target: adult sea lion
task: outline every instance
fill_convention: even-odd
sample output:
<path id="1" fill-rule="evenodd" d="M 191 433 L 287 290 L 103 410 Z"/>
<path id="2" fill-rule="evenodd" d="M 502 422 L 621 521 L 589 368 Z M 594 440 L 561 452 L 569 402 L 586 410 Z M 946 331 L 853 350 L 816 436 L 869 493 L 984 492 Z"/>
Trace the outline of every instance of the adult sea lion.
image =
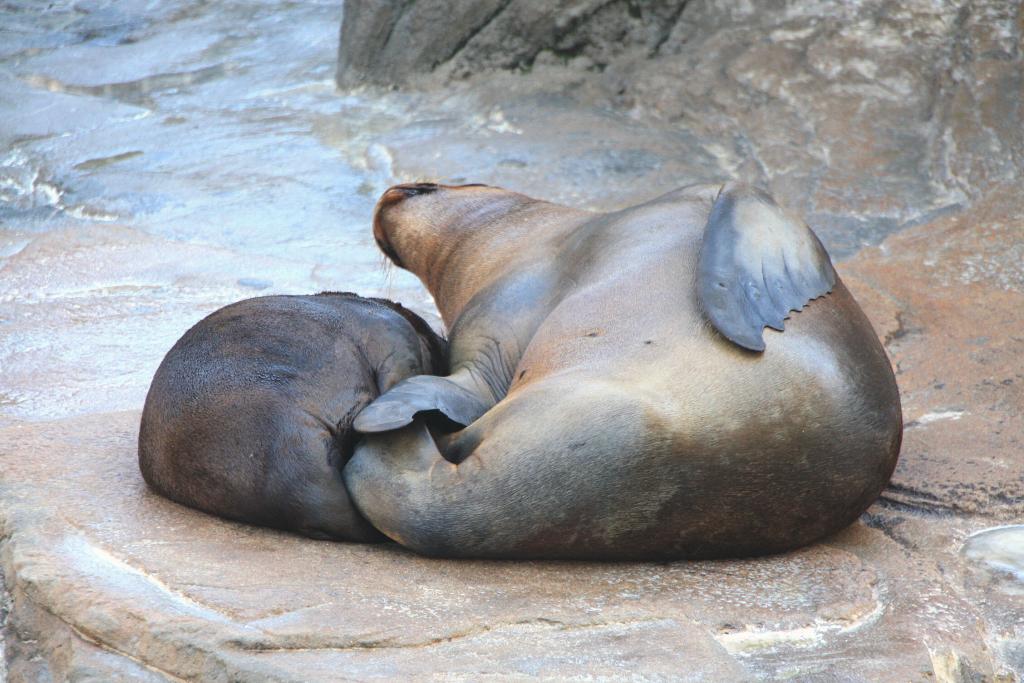
<path id="1" fill-rule="evenodd" d="M 362 298 L 349 293 L 326 293 L 313 296 L 269 296 L 240 301 L 218 310 L 192 327 L 170 350 L 156 372 L 145 403 L 139 435 L 139 463 L 144 478 L 154 490 L 180 503 L 233 520 L 295 531 L 312 537 L 359 541 L 384 539 L 352 506 L 341 473 L 351 453 L 355 437 L 351 424 L 355 415 L 374 398 L 408 376 L 443 371 L 444 343 L 417 315 L 387 300 Z"/>
<path id="2" fill-rule="evenodd" d="M 741 185 L 687 187 L 623 211 L 599 214 L 566 208 L 491 186 L 398 185 L 384 193 L 375 211 L 374 234 L 383 251 L 426 283 L 449 329 L 449 377 L 412 377 L 381 396 L 356 418 L 356 429 L 367 434 L 343 473 L 356 506 L 379 530 L 408 547 L 429 555 L 520 558 L 711 558 L 779 552 L 813 542 L 853 522 L 879 494 L 895 468 L 902 432 L 899 396 L 891 368 L 875 334 L 813 233 L 761 191 Z M 466 428 L 445 435 L 422 419 L 440 413 Z"/>

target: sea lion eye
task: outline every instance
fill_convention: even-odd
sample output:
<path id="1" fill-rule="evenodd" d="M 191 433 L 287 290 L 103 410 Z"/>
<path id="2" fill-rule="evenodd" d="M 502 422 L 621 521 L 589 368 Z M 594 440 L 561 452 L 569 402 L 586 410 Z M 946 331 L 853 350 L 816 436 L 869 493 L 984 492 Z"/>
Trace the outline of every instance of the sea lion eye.
<path id="1" fill-rule="evenodd" d="M 437 191 L 440 187 L 435 183 L 415 183 L 413 184 L 401 185 L 396 188 L 405 194 L 406 197 L 410 197 L 425 194 L 429 194 Z"/>

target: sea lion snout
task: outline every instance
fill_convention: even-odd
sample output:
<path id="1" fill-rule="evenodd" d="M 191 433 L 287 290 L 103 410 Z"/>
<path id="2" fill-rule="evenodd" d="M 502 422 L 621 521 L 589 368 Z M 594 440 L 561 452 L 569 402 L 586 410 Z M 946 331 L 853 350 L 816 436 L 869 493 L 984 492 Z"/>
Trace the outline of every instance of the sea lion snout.
<path id="1" fill-rule="evenodd" d="M 382 194 L 375 208 L 373 218 L 373 236 L 378 247 L 397 267 L 404 267 L 403 263 L 391 241 L 388 228 L 390 221 L 387 216 L 396 206 L 405 200 L 416 196 L 434 193 L 440 188 L 436 183 L 411 183 L 392 186 Z"/>
<path id="2" fill-rule="evenodd" d="M 381 196 L 374 210 L 373 221 L 373 231 L 375 242 L 384 254 L 399 267 L 405 267 L 390 237 L 390 226 L 394 221 L 387 216 L 400 204 L 409 199 L 417 196 L 428 195 L 438 192 L 443 187 L 435 183 L 425 182 L 396 184 L 386 190 Z"/>
<path id="3" fill-rule="evenodd" d="M 375 242 L 384 254 L 399 267 L 409 268 L 408 257 L 411 253 L 430 249 L 438 238 L 438 231 L 446 231 L 462 211 L 460 207 L 466 204 L 466 200 L 473 202 L 501 191 L 482 184 L 445 185 L 431 182 L 401 183 L 390 187 L 382 194 L 375 207 L 373 218 L 373 231 Z"/>

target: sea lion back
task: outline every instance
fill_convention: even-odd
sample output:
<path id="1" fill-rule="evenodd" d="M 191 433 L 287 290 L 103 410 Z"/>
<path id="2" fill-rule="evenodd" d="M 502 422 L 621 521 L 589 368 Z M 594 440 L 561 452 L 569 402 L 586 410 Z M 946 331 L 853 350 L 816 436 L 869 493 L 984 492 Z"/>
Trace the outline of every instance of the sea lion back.
<path id="1" fill-rule="evenodd" d="M 155 375 L 144 407 L 139 438 L 139 466 L 152 489 L 182 504 L 239 521 L 297 531 L 310 536 L 372 541 L 380 536 L 352 506 L 340 474 L 353 448 L 352 422 L 356 414 L 386 387 L 410 375 L 433 372 L 443 353 L 440 339 L 416 316 L 395 305 L 345 294 L 325 294 L 313 296 L 271 296 L 247 300 L 222 308 L 195 325 L 170 350 Z"/>

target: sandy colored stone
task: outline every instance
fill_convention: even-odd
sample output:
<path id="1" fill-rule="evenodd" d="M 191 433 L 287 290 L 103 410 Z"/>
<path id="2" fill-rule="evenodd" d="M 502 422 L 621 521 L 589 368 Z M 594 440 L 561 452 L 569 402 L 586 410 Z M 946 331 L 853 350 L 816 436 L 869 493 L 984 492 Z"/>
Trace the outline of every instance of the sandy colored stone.
<path id="1" fill-rule="evenodd" d="M 358 678 L 449 672 L 473 677 L 485 673 L 567 675 L 581 668 L 600 676 L 622 675 L 638 662 L 653 677 L 670 677 L 684 666 L 696 676 L 729 677 L 749 674 L 729 653 L 773 650 L 775 632 L 824 638 L 857 625 L 878 609 L 877 574 L 849 551 L 821 546 L 778 559 L 739 563 L 609 564 L 482 562 L 441 562 L 415 556 L 396 547 L 323 543 L 229 523 L 175 505 L 147 491 L 136 470 L 135 447 L 137 412 L 88 416 L 40 425 L 16 424 L 2 430 L 4 559 L 19 625 L 18 661 L 33 647 L 23 632 L 39 620 L 33 608 L 64 622 L 73 636 L 159 671 L 184 678 L 257 673 L 272 680 L 327 679 L 333 666 Z M 23 460 L 16 453 L 38 453 Z"/>
<path id="2" fill-rule="evenodd" d="M 0 408 L 12 416 L 57 417 L 89 410 L 115 410 L 122 407 L 141 405 L 150 381 L 163 355 L 185 330 L 219 306 L 264 293 L 250 284 L 263 282 L 275 292 L 313 292 L 338 289 L 339 275 L 335 269 L 281 258 L 244 255 L 225 249 L 157 237 L 117 224 L 50 231 L 42 234 L 8 235 L 9 242 L 20 243 L 17 253 L 0 262 L 0 321 L 14 321 L 0 338 L 0 373 Z M 400 288 L 393 292 L 436 324 L 437 312 Z"/>
<path id="3" fill-rule="evenodd" d="M 903 453 L 885 499 L 894 503 L 937 512 L 964 512 L 1009 521 L 1024 517 L 1024 348 L 1024 206 L 1020 201 L 1022 186 L 1018 182 L 998 187 L 965 214 L 940 220 L 891 237 L 879 247 L 867 249 L 839 268 L 885 341 L 895 367 L 902 396 L 905 424 Z"/>

